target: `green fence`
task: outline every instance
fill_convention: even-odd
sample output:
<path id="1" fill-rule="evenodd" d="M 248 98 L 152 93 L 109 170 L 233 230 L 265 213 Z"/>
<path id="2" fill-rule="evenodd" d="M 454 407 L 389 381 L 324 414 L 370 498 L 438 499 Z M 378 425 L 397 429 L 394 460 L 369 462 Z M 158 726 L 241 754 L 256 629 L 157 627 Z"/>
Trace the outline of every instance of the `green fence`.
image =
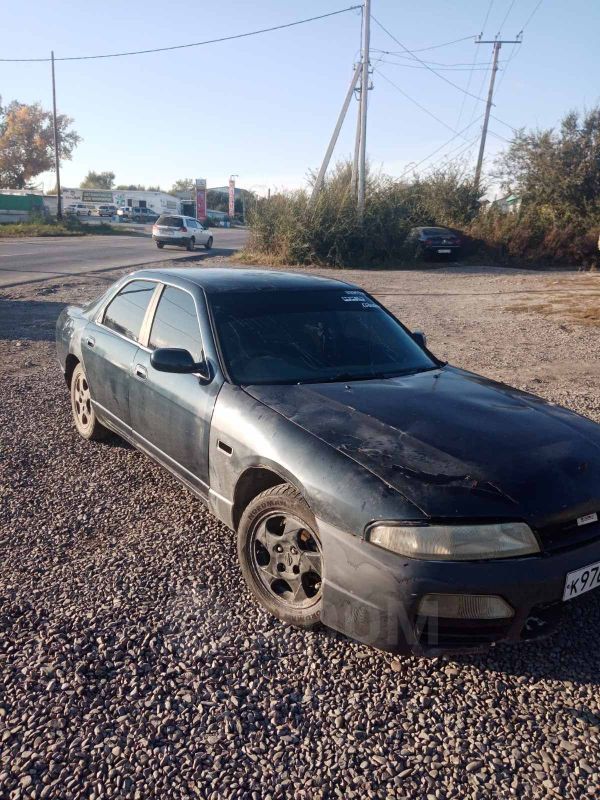
<path id="1" fill-rule="evenodd" d="M 31 211 L 38 210 L 43 211 L 43 201 L 42 197 L 31 195 L 22 195 L 0 194 L 0 210 Z"/>

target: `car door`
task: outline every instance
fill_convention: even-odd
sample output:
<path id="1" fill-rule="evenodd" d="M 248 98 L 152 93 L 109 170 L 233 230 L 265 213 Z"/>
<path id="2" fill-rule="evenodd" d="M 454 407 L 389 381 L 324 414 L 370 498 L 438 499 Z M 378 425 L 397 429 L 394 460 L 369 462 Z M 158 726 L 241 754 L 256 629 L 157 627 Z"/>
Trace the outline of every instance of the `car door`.
<path id="1" fill-rule="evenodd" d="M 208 453 L 211 416 L 221 381 L 202 379 L 198 374 L 179 374 L 159 372 L 150 365 L 151 351 L 160 347 L 182 348 L 188 350 L 196 361 L 202 360 L 203 350 L 196 299 L 190 291 L 164 284 L 149 327 L 148 346 L 139 349 L 136 355 L 129 399 L 133 435 L 136 441 L 205 496 L 208 492 Z"/>
<path id="2" fill-rule="evenodd" d="M 82 335 L 82 351 L 84 366 L 94 405 L 100 419 L 105 419 L 110 426 L 126 431 L 130 428 L 129 395 L 130 381 L 134 360 L 144 328 L 145 319 L 154 293 L 160 285 L 155 281 L 134 280 L 126 282 L 101 310 L 95 319 L 87 325 Z"/>
<path id="3" fill-rule="evenodd" d="M 202 245 L 206 244 L 209 237 L 209 233 L 200 222 L 197 222 L 198 227 L 197 236 L 197 242 Z"/>

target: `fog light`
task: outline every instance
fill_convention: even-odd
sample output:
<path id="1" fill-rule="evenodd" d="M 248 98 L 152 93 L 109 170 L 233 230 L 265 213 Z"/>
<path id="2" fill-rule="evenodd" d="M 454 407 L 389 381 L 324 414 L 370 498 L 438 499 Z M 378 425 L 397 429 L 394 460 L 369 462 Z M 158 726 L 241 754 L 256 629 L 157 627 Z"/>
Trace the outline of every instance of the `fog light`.
<path id="1" fill-rule="evenodd" d="M 422 596 L 417 613 L 422 616 L 438 617 L 452 619 L 506 619 L 514 616 L 514 611 L 502 597 L 489 595 L 451 594 L 433 593 Z"/>

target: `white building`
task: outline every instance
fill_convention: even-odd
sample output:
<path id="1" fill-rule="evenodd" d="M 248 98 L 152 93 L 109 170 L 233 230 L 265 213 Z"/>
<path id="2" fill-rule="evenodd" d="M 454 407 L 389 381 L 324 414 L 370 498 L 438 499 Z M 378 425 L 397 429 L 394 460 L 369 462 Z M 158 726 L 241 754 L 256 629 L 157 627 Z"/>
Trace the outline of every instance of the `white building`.
<path id="1" fill-rule="evenodd" d="M 82 202 L 88 204 L 92 207 L 99 204 L 113 204 L 119 207 L 127 206 L 148 208 L 159 214 L 166 212 L 181 213 L 181 201 L 176 197 L 165 192 L 159 191 L 82 189 L 75 189 L 63 188 L 61 192 L 63 204 L 63 209 L 75 202 Z"/>

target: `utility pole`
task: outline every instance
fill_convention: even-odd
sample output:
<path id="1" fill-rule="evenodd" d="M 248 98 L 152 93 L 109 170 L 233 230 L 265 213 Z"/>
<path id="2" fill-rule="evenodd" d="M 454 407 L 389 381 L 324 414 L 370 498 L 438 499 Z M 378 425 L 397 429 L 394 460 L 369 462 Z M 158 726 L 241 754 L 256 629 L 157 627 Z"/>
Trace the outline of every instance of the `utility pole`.
<path id="1" fill-rule="evenodd" d="M 57 121 L 56 102 L 55 73 L 54 56 L 54 52 L 51 50 L 52 93 L 53 97 L 53 120 L 54 140 L 55 162 L 57 197 L 57 219 L 62 219 L 62 204 L 60 178 L 59 149 L 59 142 Z"/>
<path id="2" fill-rule="evenodd" d="M 335 127 L 319 172 L 315 182 L 310 200 L 311 205 L 314 203 L 323 185 L 325 174 L 327 169 L 345 117 L 361 70 L 361 64 L 358 64 L 356 67 Z"/>
<path id="3" fill-rule="evenodd" d="M 480 182 L 489 120 L 492 104 L 496 73 L 498 68 L 498 58 L 502 44 L 519 44 L 523 41 L 521 33 L 516 40 L 502 40 L 498 39 L 490 40 L 482 40 L 480 35 L 475 44 L 493 44 L 493 62 L 492 67 L 484 120 L 478 157 L 475 174 L 475 189 L 478 190 Z"/>
<path id="4" fill-rule="evenodd" d="M 371 0 L 365 0 L 364 6 L 362 58 L 360 121 L 360 136 L 358 168 L 357 211 L 359 220 L 363 220 L 365 204 L 366 174 L 366 140 L 367 118 L 368 92 L 369 87 L 370 29 Z"/>
<path id="5" fill-rule="evenodd" d="M 361 104 L 362 88 L 359 82 L 358 88 L 357 86 L 359 103 L 357 115 L 357 123 L 355 137 L 355 145 L 351 176 L 351 194 L 353 198 L 357 197 L 358 165 L 359 161 L 360 143 L 361 111 Z"/>

